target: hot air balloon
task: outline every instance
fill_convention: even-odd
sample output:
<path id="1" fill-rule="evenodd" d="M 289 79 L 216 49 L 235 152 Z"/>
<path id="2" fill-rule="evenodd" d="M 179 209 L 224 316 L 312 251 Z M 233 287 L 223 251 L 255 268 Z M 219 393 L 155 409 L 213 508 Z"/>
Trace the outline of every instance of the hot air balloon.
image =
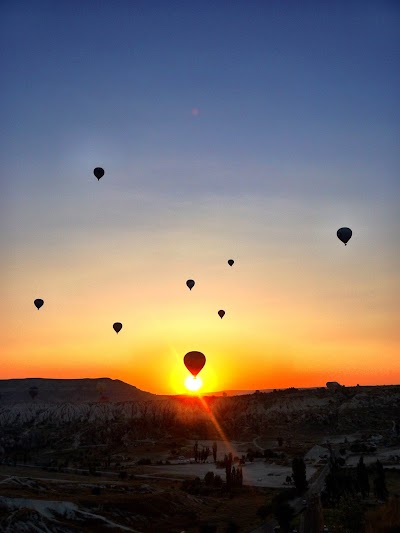
<path id="1" fill-rule="evenodd" d="M 190 279 L 186 281 L 186 283 L 187 287 L 191 290 L 194 286 L 195 285 L 195 281 Z"/>
<path id="2" fill-rule="evenodd" d="M 337 236 L 346 246 L 352 235 L 352 231 L 351 229 L 346 227 L 341 227 L 337 232 Z"/>
<path id="3" fill-rule="evenodd" d="M 196 351 L 192 351 L 187 353 L 184 357 L 184 363 L 186 367 L 191 373 L 195 378 L 204 366 L 206 362 L 206 359 L 203 353 Z"/>
<path id="4" fill-rule="evenodd" d="M 121 330 L 123 326 L 122 327 L 122 323 L 117 322 L 113 324 L 113 328 L 116 332 L 118 334 L 120 330 Z"/>
<path id="5" fill-rule="evenodd" d="M 38 310 L 42 307 L 44 303 L 43 299 L 35 299 L 34 302 L 34 304 Z"/>
<path id="6" fill-rule="evenodd" d="M 104 169 L 100 167 L 96 167 L 93 172 L 96 178 L 99 180 L 104 176 Z"/>
<path id="7" fill-rule="evenodd" d="M 229 259 L 228 262 L 228 263 L 231 267 L 232 265 L 233 267 L 234 261 L 233 259 Z"/>
<path id="8" fill-rule="evenodd" d="M 221 320 L 225 314 L 225 311 L 224 310 L 220 310 L 219 309 L 218 314 L 220 316 Z"/>

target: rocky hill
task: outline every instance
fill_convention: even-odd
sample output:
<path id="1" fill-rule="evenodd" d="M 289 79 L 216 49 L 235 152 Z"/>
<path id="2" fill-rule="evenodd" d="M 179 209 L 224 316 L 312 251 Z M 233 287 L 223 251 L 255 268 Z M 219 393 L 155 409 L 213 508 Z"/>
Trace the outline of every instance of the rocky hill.
<path id="1" fill-rule="evenodd" d="M 153 398 L 157 395 L 142 391 L 134 386 L 130 385 L 119 380 L 114 380 L 109 378 L 85 379 L 56 379 L 34 378 L 27 378 L 21 379 L 0 380 L 0 405 L 18 404 L 26 402 L 63 403 L 74 403 L 107 401 L 116 402 L 145 400 Z"/>
<path id="2" fill-rule="evenodd" d="M 198 435 L 202 438 L 212 438 L 216 433 L 214 419 L 218 422 L 225 434 L 232 439 L 251 439 L 258 435 L 277 434 L 290 436 L 300 432 L 321 431 L 327 434 L 360 430 L 389 431 L 400 422 L 400 386 L 364 387 L 351 387 L 333 391 L 324 388 L 304 390 L 291 389 L 248 395 L 220 397 L 170 397 L 153 395 L 139 390 L 122 382 L 108 379 L 93 380 L 13 380 L 1 383 L 4 392 L 0 404 L 0 426 L 17 429 L 27 424 L 37 427 L 55 424 L 59 427 L 71 423 L 82 424 L 86 429 L 92 424 L 97 428 L 95 434 L 97 439 L 101 427 L 108 431 L 111 424 L 118 426 L 121 434 L 128 432 L 134 434 L 136 438 L 159 437 L 166 433 L 184 436 Z M 31 398 L 28 392 L 33 382 L 39 383 L 37 397 Z"/>

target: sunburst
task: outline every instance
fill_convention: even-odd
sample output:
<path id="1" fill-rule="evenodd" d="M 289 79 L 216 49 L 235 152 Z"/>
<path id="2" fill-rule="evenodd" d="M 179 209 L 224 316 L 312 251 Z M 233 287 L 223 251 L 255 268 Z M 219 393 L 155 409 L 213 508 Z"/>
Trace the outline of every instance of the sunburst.
<path id="1" fill-rule="evenodd" d="M 200 377 L 194 377 L 190 375 L 186 378 L 185 383 L 185 385 L 187 389 L 191 392 L 195 392 L 199 390 L 202 386 L 203 385 L 202 381 Z"/>

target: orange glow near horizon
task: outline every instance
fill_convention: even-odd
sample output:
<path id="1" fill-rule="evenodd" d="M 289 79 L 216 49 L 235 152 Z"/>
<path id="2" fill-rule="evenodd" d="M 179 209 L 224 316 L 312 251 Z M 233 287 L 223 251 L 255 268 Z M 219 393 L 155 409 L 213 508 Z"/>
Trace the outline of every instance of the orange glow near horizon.
<path id="1" fill-rule="evenodd" d="M 393 262 L 376 259 L 366 235 L 357 236 L 344 248 L 334 235 L 323 236 L 310 254 L 306 243 L 281 246 L 278 239 L 265 242 L 257 236 L 247 243 L 242 232 L 246 230 L 246 221 L 257 213 L 249 210 L 248 216 L 228 217 L 230 230 L 239 236 L 235 253 L 231 251 L 231 243 L 214 242 L 213 232 L 208 235 L 206 221 L 193 222 L 199 233 L 193 242 L 191 233 L 171 234 L 142 249 L 139 257 L 129 248 L 123 256 L 110 254 L 88 268 L 89 255 L 103 258 L 103 248 L 124 249 L 126 234 L 108 234 L 93 243 L 91 250 L 77 246 L 66 262 L 62 250 L 45 260 L 39 252 L 30 248 L 17 267 L 4 271 L 4 297 L 0 317 L 3 363 L 0 370 L 0 379 L 35 377 L 60 378 L 108 377 L 122 380 L 143 390 L 158 394 L 186 394 L 187 370 L 183 363 L 185 353 L 197 349 L 205 354 L 207 361 L 201 372 L 201 394 L 222 391 L 324 386 L 327 381 L 338 381 L 345 385 L 395 384 L 400 382 L 399 341 L 398 275 Z M 111 326 L 117 320 L 124 325 L 118 336 Z M 38 297 L 43 298 L 44 306 L 38 311 L 32 302 Z M 190 292 L 184 283 L 189 278 L 195 279 L 196 285 Z M 216 312 L 222 308 L 227 311 L 222 321 Z M 236 260 L 232 268 L 225 262 L 230 256 Z M 29 277 L 23 263 L 30 260 Z M 175 246 L 177 255 L 171 254 L 171 246 Z M 384 278 L 379 274 L 385 268 Z"/>

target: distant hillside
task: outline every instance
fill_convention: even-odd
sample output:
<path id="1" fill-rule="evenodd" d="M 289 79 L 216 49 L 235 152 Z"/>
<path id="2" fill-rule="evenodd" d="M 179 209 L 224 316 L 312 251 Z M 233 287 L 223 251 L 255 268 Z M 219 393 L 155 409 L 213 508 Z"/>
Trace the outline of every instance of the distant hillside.
<path id="1" fill-rule="evenodd" d="M 0 401 L 0 427 L 3 435 L 4 428 L 9 428 L 14 440 L 14 430 L 18 427 L 24 431 L 24 439 L 28 439 L 27 427 L 31 425 L 32 433 L 29 439 L 36 443 L 35 428 L 57 425 L 57 441 L 63 424 L 73 422 L 82 425 L 83 444 L 94 444 L 112 440 L 120 442 L 123 428 L 127 440 L 160 438 L 168 434 L 173 436 L 196 435 L 202 439 L 214 439 L 217 434 L 215 419 L 225 435 L 235 440 L 252 440 L 256 435 L 270 437 L 272 432 L 290 439 L 302 432 L 316 431 L 325 433 L 362 431 L 381 432 L 388 436 L 396 434 L 400 437 L 400 386 L 350 387 L 332 390 L 325 388 L 299 390 L 295 388 L 265 393 L 208 398 L 151 395 L 120 381 L 103 378 L 80 380 L 56 380 L 38 379 L 12 380 L 0 382 L 3 397 Z M 32 399 L 29 393 L 30 387 L 38 386 L 38 396 Z M 100 424 L 93 433 L 87 431 L 90 424 Z M 110 423 L 119 428 L 115 433 L 111 431 Z M 70 429 L 66 425 L 65 429 L 67 437 Z"/>
<path id="2" fill-rule="evenodd" d="M 203 393 L 204 396 L 226 396 L 224 395 L 230 396 L 247 395 L 252 394 L 256 392 L 256 389 L 252 389 L 250 390 L 228 390 L 224 391 L 208 392 Z M 261 392 L 265 393 L 270 392 L 275 389 L 258 389 L 259 392 Z"/>
<path id="3" fill-rule="evenodd" d="M 27 402 L 39 402 L 53 403 L 68 402 L 72 403 L 79 402 L 102 402 L 141 401 L 154 398 L 158 396 L 142 391 L 135 387 L 119 380 L 115 380 L 108 378 L 86 379 L 56 379 L 34 378 L 27 378 L 21 379 L 0 380 L 0 405 Z"/>

